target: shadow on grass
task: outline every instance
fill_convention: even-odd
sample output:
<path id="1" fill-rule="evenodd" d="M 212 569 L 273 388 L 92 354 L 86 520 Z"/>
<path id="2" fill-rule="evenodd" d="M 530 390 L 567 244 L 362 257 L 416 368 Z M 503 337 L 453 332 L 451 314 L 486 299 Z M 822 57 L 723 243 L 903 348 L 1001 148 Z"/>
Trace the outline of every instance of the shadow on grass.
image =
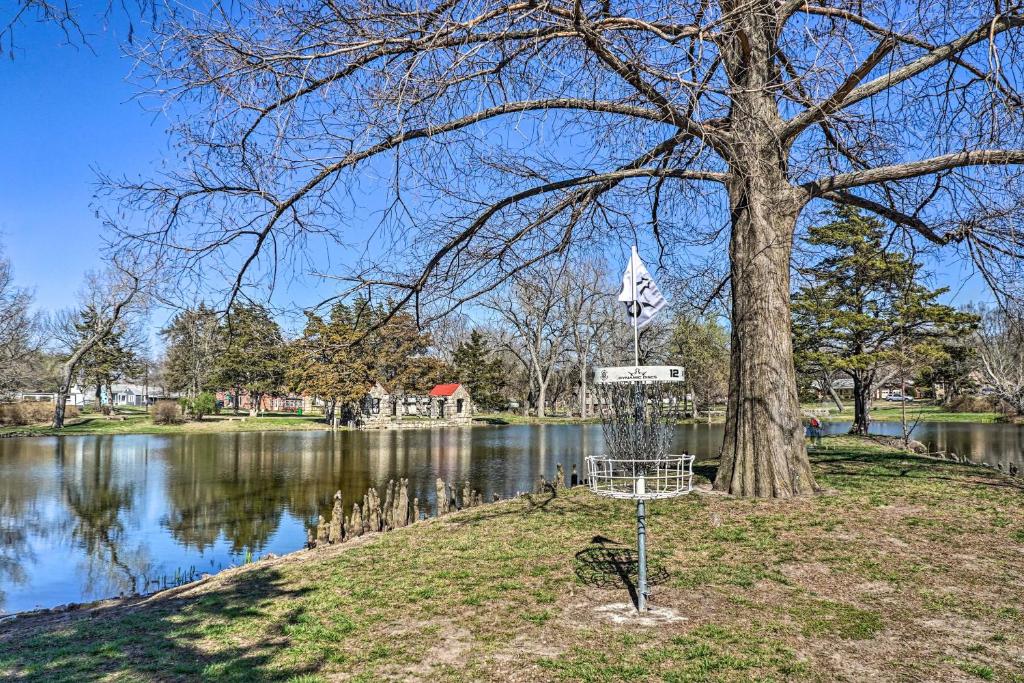
<path id="1" fill-rule="evenodd" d="M 448 524 L 455 527 L 478 525 L 489 520 L 506 517 L 521 517 L 539 513 L 544 513 L 558 516 L 573 515 L 590 512 L 597 513 L 603 510 L 601 506 L 586 502 L 585 498 L 574 495 L 570 497 L 563 492 L 569 489 L 553 490 L 549 488 L 543 493 L 526 493 L 514 498 L 499 501 L 498 504 L 490 503 L 467 509 L 477 511 L 475 515 L 452 518 L 446 516 L 441 518 Z M 570 504 L 562 506 L 552 506 L 557 501 L 563 501 Z"/>
<path id="2" fill-rule="evenodd" d="M 1024 483 L 977 464 L 961 463 L 907 453 L 893 453 L 835 451 L 826 453 L 815 453 L 812 462 L 820 468 L 826 476 L 874 479 L 899 478 L 913 475 L 915 479 L 956 482 L 962 484 L 999 488 L 1006 488 L 1024 491 Z M 951 476 L 942 470 L 954 470 L 961 476 Z"/>
<path id="3" fill-rule="evenodd" d="M 710 482 L 714 482 L 716 478 L 718 470 L 718 462 L 716 460 L 709 463 L 707 462 L 696 462 L 693 466 L 693 472 L 696 477 L 702 478 Z"/>
<path id="4" fill-rule="evenodd" d="M 307 609 L 300 599 L 308 590 L 286 588 L 279 570 L 271 568 L 246 572 L 207 594 L 187 598 L 155 598 L 83 612 L 24 617 L 0 626 L 0 674 L 21 681 L 77 681 L 103 678 L 139 680 L 176 680 L 277 681 L 315 673 L 320 667 L 319 657 L 303 664 L 295 658 L 282 658 L 274 662 L 272 658 L 293 643 L 289 635 L 302 621 Z M 272 613 L 263 606 L 293 599 L 296 606 L 286 613 Z M 252 624 L 251 632 L 244 632 L 245 620 Z"/>
<path id="5" fill-rule="evenodd" d="M 627 590 L 634 605 L 638 604 L 637 584 L 638 564 L 638 556 L 635 550 L 616 541 L 602 536 L 595 536 L 588 547 L 576 553 L 574 563 L 574 572 L 582 584 L 598 588 L 615 590 L 623 588 Z M 666 582 L 669 578 L 669 574 L 665 566 L 648 556 L 647 582 L 650 587 Z"/>

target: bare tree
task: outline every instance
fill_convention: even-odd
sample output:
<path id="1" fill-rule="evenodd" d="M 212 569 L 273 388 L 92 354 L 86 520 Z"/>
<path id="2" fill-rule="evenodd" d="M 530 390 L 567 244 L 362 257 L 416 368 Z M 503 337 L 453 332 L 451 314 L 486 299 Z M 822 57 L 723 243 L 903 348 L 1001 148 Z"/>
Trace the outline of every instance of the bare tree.
<path id="1" fill-rule="evenodd" d="M 1024 311 L 995 308 L 981 311 L 981 323 L 974 336 L 975 346 L 980 362 L 980 367 L 986 383 L 995 393 L 998 398 L 1003 401 L 1019 414 L 1024 414 Z"/>
<path id="2" fill-rule="evenodd" d="M 142 280 L 136 275 L 116 267 L 107 272 L 88 274 L 86 285 L 81 296 L 81 306 L 77 309 L 58 312 L 53 318 L 50 325 L 52 337 L 65 349 L 65 355 L 59 372 L 57 397 L 52 426 L 56 429 L 64 428 L 64 424 L 67 399 L 83 358 L 99 344 L 109 337 L 116 327 L 121 324 L 141 299 Z"/>
<path id="3" fill-rule="evenodd" d="M 83 20 L 98 18 L 105 23 L 115 13 L 115 8 L 122 11 L 127 21 L 127 39 L 129 43 L 133 41 L 134 31 L 132 17 L 136 14 L 149 14 L 149 18 L 155 22 L 158 3 L 147 0 L 121 0 L 117 2 L 113 0 L 95 4 L 94 11 L 99 10 L 96 15 L 83 17 L 78 6 L 63 0 L 16 0 L 0 11 L 0 50 L 6 50 L 12 59 L 14 55 L 16 30 L 27 21 L 32 21 L 54 25 L 63 33 L 66 40 L 71 43 L 88 44 L 88 32 L 83 26 Z"/>
<path id="4" fill-rule="evenodd" d="M 254 0 L 243 5 L 174 13 L 139 57 L 153 75 L 153 92 L 170 106 L 184 101 L 182 167 L 154 180 L 111 183 L 128 207 L 144 211 L 150 222 L 117 235 L 118 248 L 177 253 L 179 272 L 192 274 L 209 261 L 232 273 L 229 299 L 252 285 L 271 282 L 284 263 L 306 264 L 311 254 L 347 246 L 364 180 L 388 191 L 391 204 L 375 234 L 374 253 L 342 276 L 355 288 L 387 289 L 400 307 L 408 302 L 442 311 L 493 289 L 497 283 L 579 243 L 597 247 L 637 238 L 677 255 L 694 242 L 728 255 L 732 348 L 727 422 L 716 486 L 733 494 L 784 497 L 816 490 L 803 440 L 790 330 L 790 261 L 798 218 L 808 206 L 848 204 L 885 216 L 913 240 L 960 249 L 1002 295 L 1012 295 L 1008 274 L 1018 273 L 1024 238 L 1015 225 L 1024 207 L 1024 120 L 1018 91 L 1024 60 L 1021 4 L 970 0 L 768 0 L 701 2 L 670 0 L 459 0 L 397 5 L 389 0 L 321 0 L 282 8 L 270 0 Z"/>
<path id="5" fill-rule="evenodd" d="M 577 396 L 581 418 L 587 418 L 588 394 L 596 346 L 603 333 L 616 321 L 608 315 L 615 285 L 611 284 L 605 264 L 595 260 L 585 260 L 572 266 L 561 280 L 562 316 L 565 325 L 569 332 L 569 340 L 578 373 Z"/>
<path id="6" fill-rule="evenodd" d="M 32 296 L 29 291 L 15 284 L 12 267 L 8 259 L 0 255 L 0 396 L 6 397 L 18 390 L 25 388 L 30 378 L 35 375 L 34 368 L 38 361 L 37 352 L 39 348 L 39 316 L 31 313 Z"/>
<path id="7" fill-rule="evenodd" d="M 536 388 L 536 416 L 545 417 L 548 388 L 559 362 L 563 359 L 567 340 L 564 315 L 564 288 L 560 285 L 566 278 L 565 270 L 568 264 L 564 262 L 560 264 L 544 264 L 518 276 L 507 287 L 484 298 L 482 304 L 496 314 L 500 322 L 514 332 L 511 339 L 516 341 L 508 346 L 513 349 L 519 347 L 517 354 L 529 367 L 533 384 Z"/>

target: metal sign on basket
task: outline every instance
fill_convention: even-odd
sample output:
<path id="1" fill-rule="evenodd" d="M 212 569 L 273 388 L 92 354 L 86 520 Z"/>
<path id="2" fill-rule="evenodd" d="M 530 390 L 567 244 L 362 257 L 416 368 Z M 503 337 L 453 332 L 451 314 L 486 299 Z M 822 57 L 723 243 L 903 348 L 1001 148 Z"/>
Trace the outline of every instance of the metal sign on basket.
<path id="1" fill-rule="evenodd" d="M 680 382 L 685 380 L 685 371 L 683 367 L 662 365 L 648 366 L 620 366 L 595 368 L 594 380 L 596 384 L 631 382 Z"/>

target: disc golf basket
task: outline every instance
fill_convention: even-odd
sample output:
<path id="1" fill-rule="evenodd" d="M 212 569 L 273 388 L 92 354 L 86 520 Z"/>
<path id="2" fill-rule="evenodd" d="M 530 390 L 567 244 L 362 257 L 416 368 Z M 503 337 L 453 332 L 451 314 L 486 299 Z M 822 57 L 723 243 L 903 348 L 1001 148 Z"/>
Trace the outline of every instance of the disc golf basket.
<path id="1" fill-rule="evenodd" d="M 607 368 L 598 370 L 596 378 L 597 393 L 601 403 L 601 418 L 608 454 L 587 456 L 586 461 L 588 485 L 592 493 L 609 498 L 635 500 L 637 511 L 637 611 L 647 610 L 646 501 L 671 498 L 691 493 L 694 455 L 669 453 L 672 434 L 673 395 L 670 386 L 680 374 L 676 369 L 660 366 L 647 368 L 635 366 L 631 368 Z"/>

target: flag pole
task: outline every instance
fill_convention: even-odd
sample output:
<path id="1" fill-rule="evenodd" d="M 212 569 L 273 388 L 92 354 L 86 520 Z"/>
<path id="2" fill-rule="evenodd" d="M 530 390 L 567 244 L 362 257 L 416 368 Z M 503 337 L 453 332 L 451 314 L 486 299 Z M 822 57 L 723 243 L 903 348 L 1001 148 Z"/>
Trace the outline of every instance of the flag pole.
<path id="1" fill-rule="evenodd" d="M 634 354 L 635 366 L 639 366 L 638 320 L 639 313 L 638 309 L 639 303 L 637 300 L 635 264 L 638 260 L 638 251 L 635 243 L 631 248 L 630 271 L 630 275 L 632 290 L 632 313 L 634 333 Z"/>

